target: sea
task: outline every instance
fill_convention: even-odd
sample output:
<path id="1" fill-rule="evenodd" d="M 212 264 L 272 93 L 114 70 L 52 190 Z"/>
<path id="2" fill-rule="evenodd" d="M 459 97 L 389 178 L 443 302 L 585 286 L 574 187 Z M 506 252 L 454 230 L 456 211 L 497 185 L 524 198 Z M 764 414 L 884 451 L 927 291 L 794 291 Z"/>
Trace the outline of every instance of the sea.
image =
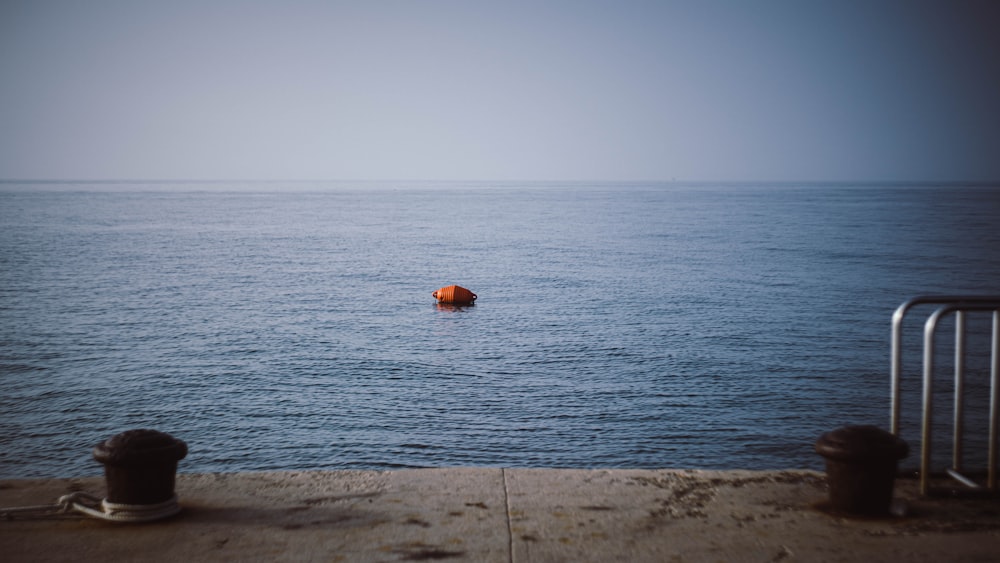
<path id="1" fill-rule="evenodd" d="M 925 294 L 1000 295 L 1000 185 L 936 184 L 395 182 L 9 182 L 0 183 L 0 479 L 99 475 L 103 468 L 90 456 L 93 446 L 126 429 L 151 428 L 184 440 L 190 453 L 179 465 L 180 473 L 450 467 L 822 469 L 814 444 L 821 434 L 849 424 L 890 425 L 890 317 L 902 301 Z M 966 455 L 972 464 L 985 464 L 991 313 L 968 317 Z M 921 306 L 904 321 L 903 435 L 912 449 L 906 464 L 918 465 L 922 329 L 933 307 Z M 935 413 L 935 457 L 949 454 L 953 320 L 942 322 Z M 473 306 L 438 305 L 431 292 L 456 283 L 479 295 Z"/>

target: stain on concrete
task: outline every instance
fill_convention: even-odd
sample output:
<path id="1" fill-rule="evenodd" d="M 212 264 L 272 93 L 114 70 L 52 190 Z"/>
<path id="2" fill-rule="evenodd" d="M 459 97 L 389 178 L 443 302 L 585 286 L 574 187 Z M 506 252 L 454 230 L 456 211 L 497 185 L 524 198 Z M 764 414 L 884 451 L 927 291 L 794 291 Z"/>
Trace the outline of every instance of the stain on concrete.
<path id="1" fill-rule="evenodd" d="M 465 555 L 465 551 L 448 550 L 435 545 L 431 545 L 420 542 L 414 542 L 392 550 L 396 554 L 400 555 L 402 560 L 411 561 L 423 561 L 448 559 L 462 557 Z"/>
<path id="2" fill-rule="evenodd" d="M 331 495 L 319 497 L 315 497 L 302 500 L 302 502 L 308 505 L 313 505 L 348 501 L 352 500 L 367 499 L 371 500 L 372 498 L 380 496 L 381 493 L 377 492 L 371 492 L 367 493 L 363 493 L 338 495 Z"/>

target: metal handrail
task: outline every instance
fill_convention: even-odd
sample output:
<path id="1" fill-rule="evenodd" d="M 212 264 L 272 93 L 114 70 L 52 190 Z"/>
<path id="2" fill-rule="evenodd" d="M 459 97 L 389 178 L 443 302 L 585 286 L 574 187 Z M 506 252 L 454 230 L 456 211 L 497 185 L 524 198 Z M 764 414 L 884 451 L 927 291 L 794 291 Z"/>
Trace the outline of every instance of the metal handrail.
<path id="1" fill-rule="evenodd" d="M 913 307 L 923 304 L 951 305 L 972 304 L 992 304 L 1000 306 L 1000 296 L 965 296 L 930 295 L 915 297 L 901 304 L 895 311 L 892 317 L 891 350 L 891 409 L 890 432 L 899 435 L 900 394 L 899 394 L 902 364 L 902 323 L 905 315 Z"/>
<path id="2" fill-rule="evenodd" d="M 952 312 L 956 313 L 955 358 L 955 385 L 952 466 L 947 472 L 957 480 L 968 485 L 972 482 L 959 474 L 961 467 L 964 408 L 965 326 L 964 312 L 973 311 L 993 311 L 993 319 L 990 409 L 987 488 L 991 491 L 996 490 L 998 453 L 997 442 L 1000 419 L 1000 296 L 920 296 L 905 302 L 895 311 L 892 321 L 891 382 L 891 433 L 899 435 L 900 401 L 900 386 L 902 363 L 902 320 L 909 309 L 920 304 L 933 304 L 944 305 L 926 319 L 924 328 L 923 371 L 923 404 L 920 483 L 921 494 L 927 494 L 929 489 L 933 403 L 934 341 L 937 325 L 941 318 Z"/>

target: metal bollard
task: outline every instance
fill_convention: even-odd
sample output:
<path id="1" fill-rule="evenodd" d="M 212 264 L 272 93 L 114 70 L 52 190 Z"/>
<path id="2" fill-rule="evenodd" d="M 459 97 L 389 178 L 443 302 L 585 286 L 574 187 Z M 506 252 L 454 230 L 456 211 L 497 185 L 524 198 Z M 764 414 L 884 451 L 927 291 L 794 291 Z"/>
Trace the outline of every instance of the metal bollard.
<path id="1" fill-rule="evenodd" d="M 93 457 L 104 465 L 107 488 L 107 502 L 124 505 L 152 505 L 167 502 L 174 498 L 174 488 L 177 462 L 187 455 L 187 444 L 157 430 L 139 429 L 120 433 L 93 447 Z"/>
<path id="2" fill-rule="evenodd" d="M 822 435 L 815 444 L 815 451 L 825 458 L 831 508 L 835 511 L 864 516 L 884 516 L 889 514 L 898 462 L 907 456 L 909 449 L 904 440 L 875 426 L 846 426 Z"/>

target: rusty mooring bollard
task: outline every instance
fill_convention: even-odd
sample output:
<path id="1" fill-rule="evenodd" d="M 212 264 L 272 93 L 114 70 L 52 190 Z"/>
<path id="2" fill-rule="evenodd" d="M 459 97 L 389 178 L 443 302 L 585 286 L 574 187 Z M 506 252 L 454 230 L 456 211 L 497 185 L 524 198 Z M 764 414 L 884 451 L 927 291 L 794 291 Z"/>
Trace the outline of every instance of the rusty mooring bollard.
<path id="1" fill-rule="evenodd" d="M 900 438 L 875 426 L 846 426 L 822 435 L 815 444 L 815 451 L 825 458 L 831 508 L 835 511 L 868 516 L 882 516 L 889 515 L 898 461 L 908 455 L 908 445 Z"/>
<path id="2" fill-rule="evenodd" d="M 167 502 L 174 498 L 174 488 L 177 463 L 187 455 L 186 443 L 156 430 L 138 429 L 120 433 L 95 446 L 93 450 L 93 457 L 104 465 L 107 488 L 107 502 L 125 505 L 151 505 Z"/>

